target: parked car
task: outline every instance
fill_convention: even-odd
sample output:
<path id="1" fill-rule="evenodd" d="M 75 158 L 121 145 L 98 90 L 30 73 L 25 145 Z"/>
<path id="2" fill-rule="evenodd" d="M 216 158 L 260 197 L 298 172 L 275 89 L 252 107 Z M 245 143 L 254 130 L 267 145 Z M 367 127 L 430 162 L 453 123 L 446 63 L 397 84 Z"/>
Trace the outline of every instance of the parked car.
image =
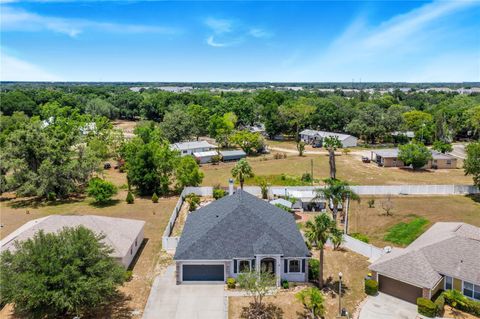
<path id="1" fill-rule="evenodd" d="M 362 162 L 365 163 L 370 163 L 371 161 L 368 157 L 364 156 L 362 156 Z"/>
<path id="2" fill-rule="evenodd" d="M 315 141 L 314 143 L 313 141 L 312 147 L 315 148 L 321 148 L 322 146 L 322 142 L 320 141 Z"/>

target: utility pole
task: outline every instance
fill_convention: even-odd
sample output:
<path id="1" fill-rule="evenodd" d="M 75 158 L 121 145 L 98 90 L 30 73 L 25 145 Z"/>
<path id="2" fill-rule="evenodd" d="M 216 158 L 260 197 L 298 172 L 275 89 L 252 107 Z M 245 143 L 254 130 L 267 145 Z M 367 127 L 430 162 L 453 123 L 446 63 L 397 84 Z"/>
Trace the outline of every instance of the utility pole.
<path id="1" fill-rule="evenodd" d="M 313 170 L 313 159 L 311 159 L 311 179 L 312 187 L 314 183 Z"/>

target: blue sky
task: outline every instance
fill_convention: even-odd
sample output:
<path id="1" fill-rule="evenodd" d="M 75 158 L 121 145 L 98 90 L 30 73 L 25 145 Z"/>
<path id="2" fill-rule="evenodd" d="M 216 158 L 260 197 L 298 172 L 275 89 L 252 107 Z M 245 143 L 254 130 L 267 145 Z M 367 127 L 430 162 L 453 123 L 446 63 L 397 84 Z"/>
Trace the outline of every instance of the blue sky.
<path id="1" fill-rule="evenodd" d="M 421 82 L 432 81 L 480 81 L 480 1 L 435 1 L 431 2 L 409 1 L 281 1 L 179 2 L 101 1 L 22 1 L 2 0 L 0 5 L 1 15 L 1 80 L 46 81 L 241 81 L 304 82 L 397 81 Z"/>

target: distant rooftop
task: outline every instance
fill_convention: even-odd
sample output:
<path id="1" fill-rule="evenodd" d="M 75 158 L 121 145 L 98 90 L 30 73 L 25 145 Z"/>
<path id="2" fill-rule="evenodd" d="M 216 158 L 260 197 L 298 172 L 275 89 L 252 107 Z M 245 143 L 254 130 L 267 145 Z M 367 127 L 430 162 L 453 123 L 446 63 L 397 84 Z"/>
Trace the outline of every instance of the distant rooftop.
<path id="1" fill-rule="evenodd" d="M 301 135 L 316 136 L 323 137 L 321 138 L 328 137 L 332 137 L 336 136 L 341 141 L 353 136 L 347 134 L 341 133 L 329 132 L 325 131 L 321 131 L 309 129 L 306 129 L 300 132 Z"/>
<path id="2" fill-rule="evenodd" d="M 191 141 L 187 142 L 183 142 L 177 143 L 172 144 L 172 148 L 182 151 L 183 150 L 188 150 L 200 148 L 217 148 L 217 146 L 209 143 L 210 142 L 204 141 Z"/>

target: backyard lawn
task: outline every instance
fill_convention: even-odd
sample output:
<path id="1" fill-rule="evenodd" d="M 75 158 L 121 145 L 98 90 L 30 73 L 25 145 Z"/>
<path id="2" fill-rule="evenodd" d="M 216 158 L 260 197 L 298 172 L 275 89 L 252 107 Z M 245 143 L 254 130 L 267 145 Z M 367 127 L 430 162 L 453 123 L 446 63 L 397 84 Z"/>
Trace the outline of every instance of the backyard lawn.
<path id="1" fill-rule="evenodd" d="M 123 306 L 124 313 L 117 313 L 117 316 L 123 318 L 126 312 L 143 310 L 150 291 L 151 285 L 156 274 L 162 271 L 164 266 L 171 261 L 171 257 L 161 252 L 161 236 L 178 198 L 177 197 L 161 198 L 156 205 L 150 199 L 136 198 L 134 204 L 130 205 L 125 203 L 126 191 L 121 189 L 110 206 L 98 207 L 91 204 L 91 199 L 80 198 L 71 200 L 67 202 L 59 202 L 49 205 L 42 203 L 30 203 L 19 200 L 4 201 L 0 202 L 1 218 L 2 227 L 0 231 L 0 238 L 4 237 L 19 227 L 27 221 L 53 214 L 92 214 L 113 217 L 140 219 L 146 221 L 144 246 L 138 256 L 138 260 L 134 261 L 133 272 L 133 279 L 125 284 L 120 290 L 126 294 L 128 300 Z M 123 185 L 125 181 L 125 174 L 120 174 L 110 169 L 105 177 L 118 185 Z M 5 307 L 0 314 L 0 318 L 8 318 L 10 307 Z M 140 311 L 136 317 L 142 316 Z"/>
<path id="2" fill-rule="evenodd" d="M 342 251 L 334 251 L 330 249 L 325 249 L 325 261 L 324 276 L 328 286 L 324 289 L 326 314 L 325 318 L 334 318 L 338 312 L 338 273 L 342 271 L 343 275 L 342 284 L 344 289 L 342 295 L 342 307 L 346 308 L 349 313 L 352 314 L 357 305 L 366 297 L 363 291 L 363 278 L 368 272 L 367 268 L 369 264 L 366 258 L 362 256 L 346 250 Z M 283 311 L 283 318 L 297 318 L 299 313 L 303 313 L 303 306 L 295 299 L 295 294 L 298 290 L 292 289 L 288 291 L 281 291 L 276 295 L 265 298 L 265 302 L 271 302 L 280 307 Z M 229 297 L 229 319 L 236 319 L 240 317 L 242 307 L 247 306 L 251 299 L 248 297 Z M 315 252 L 314 258 L 318 258 L 318 252 Z"/>
<path id="3" fill-rule="evenodd" d="M 424 197 L 392 197 L 391 200 L 393 204 L 392 216 L 386 216 L 381 204 L 387 199 L 379 197 L 375 198 L 375 208 L 369 208 L 367 202 L 371 197 L 363 196 L 361 203 L 353 202 L 350 209 L 350 233 L 358 232 L 367 236 L 372 244 L 382 247 L 388 245 L 401 246 L 405 246 L 436 222 L 443 221 L 465 222 L 480 227 L 480 202 L 466 196 L 446 196 Z"/>
<path id="4" fill-rule="evenodd" d="M 373 163 L 362 163 L 360 155 L 342 155 L 336 156 L 337 170 L 337 178 L 345 180 L 354 185 L 388 185 L 411 184 L 472 184 L 472 177 L 464 175 L 463 169 L 451 169 L 420 171 L 414 172 L 409 169 L 379 167 Z M 273 154 L 247 158 L 255 174 L 259 177 L 265 177 L 273 182 L 284 184 L 279 177 L 283 174 L 299 179 L 305 173 L 310 173 L 313 159 L 313 178 L 322 180 L 329 176 L 328 155 L 310 155 L 302 157 L 292 154 L 288 154 L 286 159 L 273 159 Z M 202 185 L 210 186 L 216 184 L 227 186 L 235 162 L 216 165 L 204 164 L 201 169 L 205 175 Z M 257 185 L 255 179 L 246 180 L 246 185 Z"/>

